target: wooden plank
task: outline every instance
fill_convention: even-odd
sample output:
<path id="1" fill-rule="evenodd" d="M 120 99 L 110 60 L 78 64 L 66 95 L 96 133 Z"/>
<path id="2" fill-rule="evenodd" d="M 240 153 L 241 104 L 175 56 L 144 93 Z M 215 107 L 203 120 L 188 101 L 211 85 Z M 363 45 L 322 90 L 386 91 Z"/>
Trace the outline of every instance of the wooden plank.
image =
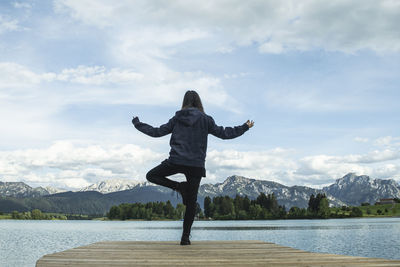
<path id="1" fill-rule="evenodd" d="M 260 241 L 198 241 L 189 246 L 180 246 L 177 242 L 123 241 L 104 241 L 44 256 L 37 261 L 36 266 L 40 267 L 73 266 L 165 266 L 169 265 L 176 266 L 267 266 L 366 266 L 400 266 L 400 260 L 390 260 L 375 258 L 356 257 L 340 255 L 307 252 L 301 250 Z"/>

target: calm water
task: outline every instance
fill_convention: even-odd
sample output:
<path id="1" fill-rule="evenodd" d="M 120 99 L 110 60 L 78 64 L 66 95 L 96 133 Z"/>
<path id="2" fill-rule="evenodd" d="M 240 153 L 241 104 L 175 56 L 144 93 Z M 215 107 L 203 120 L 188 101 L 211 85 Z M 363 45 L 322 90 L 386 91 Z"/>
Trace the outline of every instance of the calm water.
<path id="1" fill-rule="evenodd" d="M 378 257 L 392 259 L 400 259 L 400 218 L 381 218 L 377 219 L 343 219 L 321 220 L 288 220 L 266 221 L 196 221 L 193 226 L 192 240 L 262 240 L 314 252 L 322 252 L 357 256 Z M 178 241 L 180 238 L 182 221 L 164 221 L 160 222 L 134 221 L 109 222 L 97 221 L 26 221 L 0 220 L 0 266 L 34 266 L 37 259 L 46 254 L 52 253 L 75 247 L 106 240 L 153 240 Z"/>

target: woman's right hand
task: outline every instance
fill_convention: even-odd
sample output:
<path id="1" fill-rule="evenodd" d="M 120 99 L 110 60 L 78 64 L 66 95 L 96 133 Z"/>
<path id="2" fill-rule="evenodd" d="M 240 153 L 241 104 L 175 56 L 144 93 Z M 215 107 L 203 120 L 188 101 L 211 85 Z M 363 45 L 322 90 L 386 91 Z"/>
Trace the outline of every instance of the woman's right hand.
<path id="1" fill-rule="evenodd" d="M 254 121 L 252 120 L 247 120 L 246 124 L 247 124 L 249 128 L 252 128 L 254 125 Z"/>

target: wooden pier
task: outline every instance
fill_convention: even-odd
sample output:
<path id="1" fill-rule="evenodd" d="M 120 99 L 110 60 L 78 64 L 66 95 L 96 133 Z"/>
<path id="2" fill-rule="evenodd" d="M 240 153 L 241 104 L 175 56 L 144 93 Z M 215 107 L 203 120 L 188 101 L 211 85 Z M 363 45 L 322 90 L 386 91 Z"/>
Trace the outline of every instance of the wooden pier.
<path id="1" fill-rule="evenodd" d="M 400 260 L 389 260 L 377 258 L 370 258 L 308 252 L 292 248 L 259 241 L 195 241 L 189 246 L 181 246 L 176 242 L 119 241 L 110 241 L 108 242 L 100 242 L 44 256 L 37 261 L 36 266 L 40 267 L 55 266 L 174 266 L 287 266 L 360 266 L 366 267 L 371 266 L 400 266 Z"/>

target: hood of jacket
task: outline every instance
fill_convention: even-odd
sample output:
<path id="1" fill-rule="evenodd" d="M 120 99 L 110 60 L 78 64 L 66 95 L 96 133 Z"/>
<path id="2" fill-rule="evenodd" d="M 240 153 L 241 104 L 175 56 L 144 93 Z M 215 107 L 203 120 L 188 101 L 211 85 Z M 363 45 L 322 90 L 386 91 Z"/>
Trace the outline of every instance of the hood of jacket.
<path id="1" fill-rule="evenodd" d="M 187 126 L 191 126 L 195 124 L 204 114 L 199 109 L 195 108 L 185 108 L 185 109 L 177 111 L 175 115 L 177 120 L 183 124 Z"/>

